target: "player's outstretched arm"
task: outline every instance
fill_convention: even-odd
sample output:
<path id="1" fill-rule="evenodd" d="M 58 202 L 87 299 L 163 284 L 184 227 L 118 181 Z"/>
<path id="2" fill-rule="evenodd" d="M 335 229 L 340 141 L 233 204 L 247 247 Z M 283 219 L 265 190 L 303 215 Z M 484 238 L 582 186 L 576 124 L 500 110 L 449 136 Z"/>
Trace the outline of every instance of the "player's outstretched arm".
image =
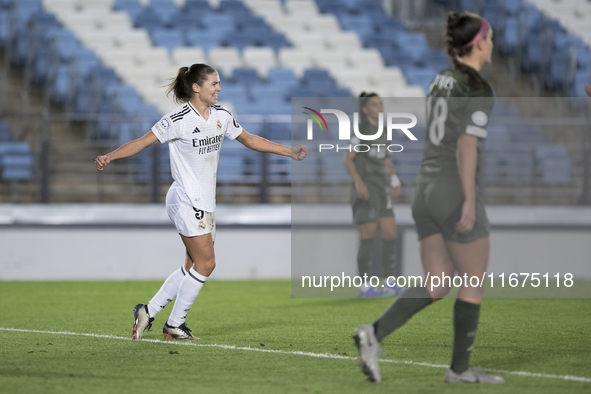
<path id="1" fill-rule="evenodd" d="M 275 143 L 263 138 L 249 133 L 244 129 L 236 139 L 246 147 L 256 151 L 276 154 L 290 157 L 295 160 L 299 161 L 304 159 L 307 154 L 307 147 L 303 145 L 299 145 L 293 148 L 283 145 Z"/>
<path id="2" fill-rule="evenodd" d="M 158 142 L 157 138 L 152 131 L 150 131 L 138 139 L 129 142 L 123 145 L 114 151 L 105 155 L 96 156 L 95 163 L 97 170 L 102 171 L 107 164 L 114 160 L 126 158 L 134 155 L 146 148 Z"/>

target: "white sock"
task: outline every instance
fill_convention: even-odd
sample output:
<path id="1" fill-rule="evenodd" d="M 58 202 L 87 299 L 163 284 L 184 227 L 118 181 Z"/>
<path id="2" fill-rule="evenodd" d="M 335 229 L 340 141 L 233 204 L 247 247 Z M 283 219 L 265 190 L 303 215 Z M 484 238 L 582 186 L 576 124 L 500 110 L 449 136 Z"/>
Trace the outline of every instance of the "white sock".
<path id="1" fill-rule="evenodd" d="M 178 327 L 185 322 L 186 316 L 199 293 L 207 277 L 197 273 L 192 267 L 184 277 L 179 287 L 175 303 L 170 316 L 167 322 L 168 325 L 174 327 Z"/>
<path id="2" fill-rule="evenodd" d="M 148 304 L 148 309 L 150 317 L 153 318 L 170 302 L 176 297 L 180 284 L 186 273 L 183 265 L 181 268 L 174 271 L 165 281 L 157 293 L 150 301 Z"/>

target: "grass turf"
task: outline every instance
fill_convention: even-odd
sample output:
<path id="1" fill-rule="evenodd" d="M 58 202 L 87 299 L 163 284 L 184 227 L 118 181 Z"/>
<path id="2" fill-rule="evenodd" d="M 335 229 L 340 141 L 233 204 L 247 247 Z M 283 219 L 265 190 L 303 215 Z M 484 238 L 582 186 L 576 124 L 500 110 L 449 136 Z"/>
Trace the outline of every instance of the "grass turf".
<path id="1" fill-rule="evenodd" d="M 449 385 L 442 381 L 446 369 L 400 363 L 381 363 L 383 382 L 379 385 L 370 384 L 359 371 L 356 360 L 318 358 L 289 354 L 268 353 L 213 347 L 181 346 L 174 343 L 135 342 L 118 339 L 7 331 L 0 330 L 0 393 L 143 393 L 183 392 L 218 393 L 360 393 L 364 392 L 439 393 L 591 393 L 591 383 L 550 378 L 501 374 L 507 382 L 499 386 Z M 187 318 L 187 324 L 200 339 L 199 344 L 217 344 L 287 351 L 298 351 L 356 356 L 350 336 L 355 325 L 374 321 L 393 301 L 384 299 L 291 299 L 289 281 L 208 281 Z M 591 378 L 590 299 L 486 299 L 483 306 L 472 364 L 486 368 Z M 155 282 L 0 282 L 0 327 L 50 331 L 62 331 L 131 337 L 132 309 L 136 303 L 148 301 L 161 283 Z M 449 362 L 452 342 L 451 318 L 454 300 L 442 300 L 423 311 L 383 342 L 383 358 L 445 365 Z M 146 339 L 163 339 L 161 329 L 171 309 L 171 304 L 156 319 L 153 330 L 145 334 Z"/>

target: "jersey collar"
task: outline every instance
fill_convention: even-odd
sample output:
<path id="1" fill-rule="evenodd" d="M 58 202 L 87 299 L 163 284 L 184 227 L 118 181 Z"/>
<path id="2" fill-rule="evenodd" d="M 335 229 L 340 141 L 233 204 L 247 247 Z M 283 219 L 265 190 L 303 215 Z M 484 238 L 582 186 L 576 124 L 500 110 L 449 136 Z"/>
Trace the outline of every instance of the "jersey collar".
<path id="1" fill-rule="evenodd" d="M 196 113 L 198 117 L 203 118 L 202 116 L 191 103 L 192 102 L 188 101 L 188 104 L 191 109 Z M 210 106 L 208 107 L 209 111 L 209 115 L 211 116 L 212 110 L 211 111 L 212 106 Z"/>

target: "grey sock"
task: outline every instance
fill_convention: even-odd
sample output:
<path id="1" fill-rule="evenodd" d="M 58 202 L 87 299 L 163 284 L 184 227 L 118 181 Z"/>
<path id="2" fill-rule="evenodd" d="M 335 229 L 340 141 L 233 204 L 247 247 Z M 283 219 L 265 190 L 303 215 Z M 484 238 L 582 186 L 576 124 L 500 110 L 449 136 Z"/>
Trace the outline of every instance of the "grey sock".
<path id="1" fill-rule="evenodd" d="M 454 329 L 454 338 L 451 368 L 457 373 L 461 373 L 467 370 L 469 366 L 470 357 L 474 342 L 479 319 L 480 309 L 480 305 L 458 300 L 457 300 L 454 307 L 454 315 L 453 319 Z"/>
<path id="2" fill-rule="evenodd" d="M 404 324 L 416 313 L 432 303 L 432 299 L 427 289 L 423 287 L 410 288 L 402 293 L 389 309 L 374 323 L 374 327 L 377 339 L 380 342 L 388 335 L 393 332 Z"/>

